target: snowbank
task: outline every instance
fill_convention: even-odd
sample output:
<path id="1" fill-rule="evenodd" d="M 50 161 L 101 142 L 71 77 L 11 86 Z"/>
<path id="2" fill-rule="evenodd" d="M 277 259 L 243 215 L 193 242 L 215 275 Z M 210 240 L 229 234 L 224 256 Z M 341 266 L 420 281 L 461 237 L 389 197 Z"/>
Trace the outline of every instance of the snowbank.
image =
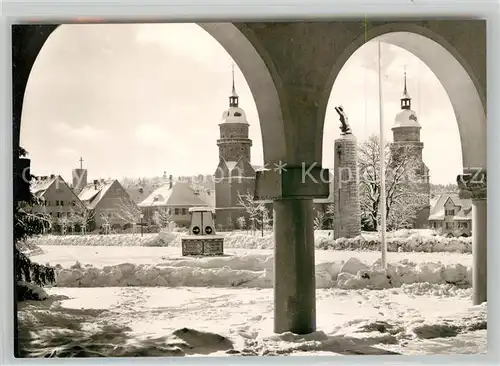
<path id="1" fill-rule="evenodd" d="M 27 240 L 28 245 L 54 245 L 77 246 L 166 246 L 177 247 L 181 246 L 181 238 L 184 233 L 174 232 L 162 232 L 158 234 L 127 234 L 95 235 L 41 236 Z M 434 235 L 431 230 L 401 230 L 394 232 L 388 233 L 387 246 L 389 252 L 449 252 L 472 253 L 472 238 L 450 238 Z M 353 239 L 340 238 L 334 241 L 330 232 L 320 231 L 316 232 L 315 245 L 317 249 L 325 250 L 376 251 L 380 250 L 380 239 L 378 233 L 365 233 Z M 252 236 L 240 231 L 233 233 L 224 233 L 224 248 L 241 249 L 274 249 L 274 238 L 271 233 L 264 236 Z"/>
<path id="2" fill-rule="evenodd" d="M 57 274 L 56 287 L 105 287 L 128 286 L 159 286 L 164 287 L 191 286 L 271 288 L 273 284 L 273 257 L 268 255 L 244 255 L 231 257 L 168 259 L 163 262 L 153 265 L 126 263 L 98 268 L 89 264 L 82 266 L 79 262 L 69 268 L 56 265 Z M 383 289 L 418 283 L 439 284 L 448 284 L 461 287 L 471 287 L 471 269 L 460 264 L 422 263 L 416 264 L 405 260 L 389 265 L 387 270 L 380 269 L 379 260 L 370 265 L 363 263 L 354 257 L 345 262 L 326 262 L 316 265 L 316 288 L 328 288 L 337 287 L 343 289 Z"/>

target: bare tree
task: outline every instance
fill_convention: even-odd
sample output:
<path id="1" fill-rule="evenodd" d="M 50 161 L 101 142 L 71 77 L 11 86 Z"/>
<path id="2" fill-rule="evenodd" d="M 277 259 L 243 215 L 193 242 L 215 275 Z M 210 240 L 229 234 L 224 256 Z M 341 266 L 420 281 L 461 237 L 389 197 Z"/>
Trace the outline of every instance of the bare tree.
<path id="1" fill-rule="evenodd" d="M 114 216 L 113 214 L 106 213 L 102 212 L 101 214 L 100 212 L 100 217 L 103 222 L 103 224 L 102 226 L 104 230 L 104 234 L 108 234 L 110 233 L 111 225 L 111 221 Z"/>
<path id="2" fill-rule="evenodd" d="M 58 217 L 57 222 L 60 228 L 61 234 L 62 235 L 66 235 L 68 226 L 70 222 L 68 217 L 66 213 L 62 212 L 61 211 L 61 215 Z"/>
<path id="3" fill-rule="evenodd" d="M 333 237 L 334 223 L 334 217 L 335 207 L 334 203 L 331 203 L 327 205 L 327 207 L 325 213 L 327 217 L 330 221 L 330 227 L 332 231 L 332 235 Z"/>
<path id="4" fill-rule="evenodd" d="M 80 227 L 81 233 L 86 236 L 87 229 L 95 219 L 95 210 L 83 209 L 80 215 L 81 216 Z"/>
<path id="5" fill-rule="evenodd" d="M 270 225 L 271 219 L 269 212 L 264 202 L 254 201 L 254 197 L 248 192 L 245 194 L 238 194 L 238 205 L 243 206 L 248 215 L 252 225 L 252 229 L 254 232 L 256 223 L 260 225 L 261 231 L 261 235 L 264 236 L 264 229 Z"/>
<path id="6" fill-rule="evenodd" d="M 115 214 L 117 218 L 127 223 L 132 225 L 133 229 L 133 232 L 135 232 L 136 225 L 141 219 L 142 212 L 140 208 L 128 197 L 121 197 L 118 206 L 118 210 Z"/>
<path id="7" fill-rule="evenodd" d="M 246 218 L 243 216 L 239 216 L 236 221 L 238 228 L 238 229 L 243 230 L 246 228 Z"/>
<path id="8" fill-rule="evenodd" d="M 71 205 L 67 214 L 67 224 L 71 229 L 72 234 L 74 234 L 76 224 L 77 225 L 81 225 L 82 217 L 82 213 L 85 209 L 85 207 L 77 206 L 73 207 Z"/>
<path id="9" fill-rule="evenodd" d="M 88 227 L 90 226 L 94 219 L 95 215 L 94 211 L 90 210 L 83 206 L 76 206 L 75 210 L 71 207 L 68 215 L 70 219 L 70 222 L 73 227 L 77 225 L 80 227 L 80 234 L 85 235 Z"/>
<path id="10" fill-rule="evenodd" d="M 314 226 L 314 230 L 321 230 L 323 227 L 324 222 L 326 218 L 325 215 L 325 213 L 319 210 L 317 212 L 316 210 L 316 215 L 314 218 L 313 224 Z"/>
<path id="11" fill-rule="evenodd" d="M 384 148 L 384 157 L 387 169 L 385 173 L 386 189 L 386 217 L 390 230 L 408 226 L 415 217 L 418 211 L 425 203 L 425 196 L 419 188 L 419 164 L 416 160 L 413 148 L 404 145 L 397 149 L 397 153 L 391 153 L 389 143 Z M 362 219 L 370 225 L 376 231 L 380 220 L 380 143 L 378 136 L 371 136 L 367 141 L 360 145 L 359 149 L 358 162 L 360 173 L 360 199 Z"/>
<path id="12" fill-rule="evenodd" d="M 172 221 L 172 216 L 167 208 L 161 208 L 156 210 L 155 211 L 153 215 L 153 222 L 161 229 L 167 228 L 173 220 Z"/>
<path id="13" fill-rule="evenodd" d="M 262 237 L 264 234 L 264 229 L 268 230 L 272 229 L 272 219 L 271 214 L 268 208 L 264 203 L 260 208 L 261 214 L 261 219 Z"/>

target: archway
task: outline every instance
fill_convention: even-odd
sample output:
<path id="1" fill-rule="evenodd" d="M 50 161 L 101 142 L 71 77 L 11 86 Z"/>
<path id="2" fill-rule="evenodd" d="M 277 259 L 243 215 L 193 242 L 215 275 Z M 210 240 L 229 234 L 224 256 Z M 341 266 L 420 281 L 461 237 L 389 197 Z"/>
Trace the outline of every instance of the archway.
<path id="1" fill-rule="evenodd" d="M 452 104 L 458 125 L 462 149 L 462 157 L 464 170 L 477 169 L 486 169 L 486 93 L 485 86 L 480 84 L 470 66 L 466 65 L 459 53 L 454 47 L 438 35 L 425 28 L 413 24 L 399 23 L 393 23 L 370 29 L 367 33 L 350 44 L 338 58 L 325 86 L 325 94 L 319 107 L 325 110 L 333 84 L 343 66 L 356 50 L 369 40 L 377 40 L 397 46 L 412 53 L 426 64 L 436 76 L 446 91 Z"/>
<path id="2" fill-rule="evenodd" d="M 486 301 L 487 266 L 486 253 L 487 242 L 486 237 L 487 228 L 486 223 L 487 212 L 486 193 L 486 169 L 487 165 L 486 152 L 487 141 L 486 134 L 487 129 L 486 120 L 486 94 L 485 75 L 486 65 L 476 64 L 474 69 L 466 63 L 458 50 L 438 34 L 428 29 L 415 24 L 403 23 L 390 23 L 370 29 L 347 46 L 337 59 L 324 88 L 325 92 L 319 107 L 321 111 L 320 115 L 324 116 L 333 84 L 343 66 L 356 50 L 369 40 L 377 40 L 397 46 L 406 50 L 413 54 L 425 63 L 436 76 L 446 91 L 451 102 L 458 126 L 462 152 L 463 176 L 456 172 L 459 188 L 472 198 L 473 212 L 473 249 L 474 261 L 473 269 L 474 305 Z M 474 52 L 463 49 L 460 52 Z M 484 74 L 478 76 L 475 72 Z"/>
<path id="3" fill-rule="evenodd" d="M 276 161 L 284 158 L 286 151 L 283 119 L 277 90 L 275 84 L 279 77 L 270 71 L 266 64 L 253 45 L 233 23 L 201 23 L 197 24 L 222 45 L 234 60 L 242 72 L 250 88 L 256 104 L 261 130 L 265 162 Z M 13 31 L 13 39 L 14 49 L 19 51 L 19 55 L 14 55 L 15 64 L 13 79 L 15 99 L 13 109 L 14 124 L 13 135 L 13 147 L 15 152 L 19 145 L 20 129 L 23 100 L 30 73 L 38 55 L 48 38 L 60 26 L 48 25 L 35 25 L 25 32 L 21 27 L 27 27 L 22 25 Z"/>

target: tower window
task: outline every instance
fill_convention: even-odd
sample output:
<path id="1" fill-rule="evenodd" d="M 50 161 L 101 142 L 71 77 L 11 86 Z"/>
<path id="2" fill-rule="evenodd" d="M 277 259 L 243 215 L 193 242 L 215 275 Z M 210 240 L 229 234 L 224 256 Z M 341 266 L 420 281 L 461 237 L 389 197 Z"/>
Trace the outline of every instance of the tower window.
<path id="1" fill-rule="evenodd" d="M 236 112 L 235 111 L 234 116 L 238 117 L 242 116 L 242 114 L 238 112 Z"/>

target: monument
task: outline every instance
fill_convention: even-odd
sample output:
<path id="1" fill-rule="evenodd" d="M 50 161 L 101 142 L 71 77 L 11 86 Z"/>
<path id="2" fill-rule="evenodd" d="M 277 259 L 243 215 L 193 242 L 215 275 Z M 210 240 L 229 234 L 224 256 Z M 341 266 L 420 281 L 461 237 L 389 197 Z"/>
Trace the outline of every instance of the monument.
<path id="1" fill-rule="evenodd" d="M 188 210 L 191 214 L 191 222 L 189 234 L 182 237 L 181 241 L 182 247 L 182 256 L 223 256 L 223 237 L 216 235 L 214 226 L 213 209 L 206 207 L 193 207 Z"/>
<path id="2" fill-rule="evenodd" d="M 357 141 L 348 123 L 348 119 L 344 111 L 342 105 L 334 108 L 339 115 L 340 123 L 341 137 L 335 140 L 334 145 L 335 156 L 334 157 L 334 239 L 341 238 L 353 238 L 361 234 L 361 216 L 359 196 L 359 177 L 357 159 Z"/>

